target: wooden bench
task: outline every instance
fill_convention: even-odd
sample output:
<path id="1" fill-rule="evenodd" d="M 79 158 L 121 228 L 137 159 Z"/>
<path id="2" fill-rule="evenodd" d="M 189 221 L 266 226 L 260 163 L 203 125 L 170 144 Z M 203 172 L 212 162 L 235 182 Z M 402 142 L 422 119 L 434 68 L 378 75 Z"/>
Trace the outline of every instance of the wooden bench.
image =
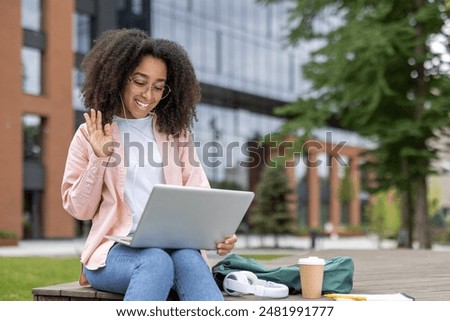
<path id="1" fill-rule="evenodd" d="M 35 288 L 32 289 L 33 300 L 36 301 L 122 301 L 124 296 L 121 294 L 99 291 L 89 286 L 80 286 L 78 281 L 67 283 Z M 175 291 L 171 291 L 166 301 L 175 301 L 179 300 L 178 296 Z"/>
<path id="2" fill-rule="evenodd" d="M 43 287 L 33 288 L 32 291 L 34 301 L 86 301 L 84 300 L 93 301 L 119 301 L 123 300 L 123 295 L 95 290 L 95 289 L 89 286 L 85 287 L 79 285 L 77 281 L 73 282 Z"/>

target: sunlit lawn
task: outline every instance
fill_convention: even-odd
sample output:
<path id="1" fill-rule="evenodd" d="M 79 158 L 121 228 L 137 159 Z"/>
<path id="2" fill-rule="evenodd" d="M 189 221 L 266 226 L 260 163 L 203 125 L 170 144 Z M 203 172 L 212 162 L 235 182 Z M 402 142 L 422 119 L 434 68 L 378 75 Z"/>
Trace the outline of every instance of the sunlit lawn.
<path id="1" fill-rule="evenodd" d="M 51 285 L 61 283 L 70 282 L 78 280 L 80 271 L 80 267 L 79 258 L 59 258 L 37 257 L 0 257 L 0 301 L 25 301 L 32 300 L 32 288 Z"/>

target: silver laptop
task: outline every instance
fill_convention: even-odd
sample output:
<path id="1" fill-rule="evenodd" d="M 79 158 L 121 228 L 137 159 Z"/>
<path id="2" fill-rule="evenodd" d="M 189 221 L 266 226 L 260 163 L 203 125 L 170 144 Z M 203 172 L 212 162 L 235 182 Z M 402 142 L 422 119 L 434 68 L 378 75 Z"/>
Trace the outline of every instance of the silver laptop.
<path id="1" fill-rule="evenodd" d="M 136 230 L 132 236 L 106 236 L 107 238 L 132 247 L 154 247 L 170 249 L 184 248 L 203 249 L 207 250 L 216 248 L 216 242 L 223 241 L 225 237 L 235 234 L 238 227 L 254 198 L 254 192 L 219 189 L 213 189 L 168 185 L 155 185 L 152 191 Z"/>

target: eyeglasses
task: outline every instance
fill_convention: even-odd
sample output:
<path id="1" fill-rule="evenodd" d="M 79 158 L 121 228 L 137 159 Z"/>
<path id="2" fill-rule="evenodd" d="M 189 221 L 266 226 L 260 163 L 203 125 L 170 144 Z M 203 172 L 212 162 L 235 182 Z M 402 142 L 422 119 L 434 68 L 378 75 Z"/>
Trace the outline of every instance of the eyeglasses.
<path id="1" fill-rule="evenodd" d="M 139 79 L 134 78 L 129 78 L 127 79 L 131 82 L 131 86 L 135 89 L 133 91 L 139 92 L 142 94 L 146 93 L 149 89 L 149 87 L 150 87 L 152 95 L 153 95 L 161 100 L 165 98 L 170 94 L 171 90 L 169 86 L 165 84 L 161 84 L 151 85 L 146 83 L 146 82 Z"/>

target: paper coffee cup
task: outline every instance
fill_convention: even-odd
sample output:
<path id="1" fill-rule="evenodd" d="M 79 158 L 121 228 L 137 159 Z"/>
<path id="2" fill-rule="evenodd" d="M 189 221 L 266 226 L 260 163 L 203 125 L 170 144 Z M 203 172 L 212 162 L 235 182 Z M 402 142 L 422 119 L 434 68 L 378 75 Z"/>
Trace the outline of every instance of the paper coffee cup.
<path id="1" fill-rule="evenodd" d="M 317 257 L 300 258 L 298 262 L 300 269 L 300 279 L 302 295 L 304 298 L 308 298 L 313 299 L 321 297 L 322 289 L 325 260 Z"/>

